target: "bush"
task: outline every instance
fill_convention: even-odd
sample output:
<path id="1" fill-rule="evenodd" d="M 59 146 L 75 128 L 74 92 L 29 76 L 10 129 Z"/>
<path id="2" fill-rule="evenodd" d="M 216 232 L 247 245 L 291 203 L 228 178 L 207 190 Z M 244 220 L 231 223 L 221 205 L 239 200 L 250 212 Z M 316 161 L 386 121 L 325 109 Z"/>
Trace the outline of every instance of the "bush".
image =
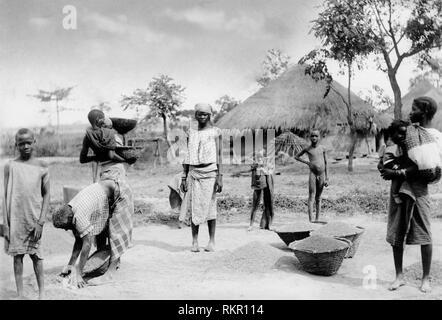
<path id="1" fill-rule="evenodd" d="M 388 208 L 388 195 L 382 194 L 381 192 L 373 193 L 363 192 L 359 190 L 348 195 L 341 196 L 335 199 L 322 199 L 322 211 L 328 211 L 335 212 L 339 214 L 349 214 L 351 215 L 357 212 L 383 214 L 387 212 Z M 284 195 L 276 194 L 274 196 L 274 208 L 285 209 L 295 212 L 306 212 L 308 203 L 307 198 L 288 197 Z M 242 197 L 235 195 L 226 194 L 218 198 L 218 209 L 221 211 L 226 211 L 234 209 L 232 208 L 243 209 L 250 209 L 252 199 L 249 197 Z M 263 210 L 263 204 L 261 200 L 260 210 Z"/>

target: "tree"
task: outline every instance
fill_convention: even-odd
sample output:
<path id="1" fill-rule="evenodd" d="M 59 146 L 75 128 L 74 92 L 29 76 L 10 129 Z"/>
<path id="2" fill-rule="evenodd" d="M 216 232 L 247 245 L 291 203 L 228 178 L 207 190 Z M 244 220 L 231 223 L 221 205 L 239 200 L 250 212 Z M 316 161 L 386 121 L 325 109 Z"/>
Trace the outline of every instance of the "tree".
<path id="1" fill-rule="evenodd" d="M 110 108 L 109 102 L 105 101 L 102 101 L 97 104 L 90 107 L 91 110 L 96 109 L 100 110 L 106 113 L 111 111 L 111 106 Z"/>
<path id="2" fill-rule="evenodd" d="M 240 101 L 234 98 L 227 95 L 224 95 L 214 102 L 217 110 L 214 113 L 213 121 L 216 122 L 223 116 L 228 112 L 240 104 Z"/>
<path id="3" fill-rule="evenodd" d="M 414 71 L 414 76 L 410 80 L 410 84 L 409 89 L 411 89 L 417 85 L 420 82 L 425 80 L 429 82 L 437 88 L 442 88 L 442 58 L 434 58 L 428 55 L 422 55 L 419 60 L 417 67 Z"/>
<path id="4" fill-rule="evenodd" d="M 60 132 L 60 113 L 64 111 L 71 110 L 75 109 L 71 109 L 61 106 L 60 105 L 60 101 L 67 99 L 71 92 L 74 87 L 73 87 L 59 88 L 52 91 L 41 90 L 41 88 L 37 94 L 31 96 L 43 102 L 48 102 L 55 101 L 56 112 L 57 116 L 57 124 L 56 131 L 58 139 L 58 146 L 61 147 Z M 43 111 L 47 111 L 45 108 Z"/>
<path id="5" fill-rule="evenodd" d="M 347 111 L 347 123 L 350 130 L 349 134 L 351 139 L 349 154 L 348 170 L 353 172 L 353 156 L 357 141 L 357 128 L 355 124 L 355 120 L 356 114 L 354 113 L 351 98 L 351 80 L 354 73 L 353 69 L 355 64 L 359 69 L 362 68 L 362 60 L 373 51 L 373 43 L 368 31 L 363 32 L 364 14 L 364 6 L 357 1 L 337 0 L 327 0 L 324 6 L 324 9 L 313 23 L 312 31 L 317 38 L 321 40 L 323 45 L 326 49 L 313 50 L 299 61 L 302 64 L 307 64 L 305 72 L 311 76 L 317 81 L 321 80 L 325 80 L 327 85 L 324 97 L 332 90 L 339 96 L 346 107 Z M 333 85 L 333 79 L 328 70 L 327 63 L 328 59 L 333 59 L 339 63 L 342 73 L 347 73 L 348 80 L 347 91 L 347 95 L 345 98 Z"/>
<path id="6" fill-rule="evenodd" d="M 269 82 L 279 77 L 283 72 L 287 70 L 290 58 L 289 56 L 284 54 L 278 49 L 272 49 L 268 51 L 266 57 L 262 64 L 263 69 L 263 73 L 257 80 L 258 84 L 263 87 L 267 86 Z"/>
<path id="7" fill-rule="evenodd" d="M 397 120 L 402 117 L 402 112 L 401 91 L 397 81 L 397 73 L 403 61 L 408 58 L 421 55 L 428 55 L 432 49 L 441 47 L 442 43 L 442 1 L 438 0 L 361 0 L 357 2 L 364 6 L 363 27 L 359 30 L 362 35 L 368 32 L 375 45 L 373 51 L 376 55 L 376 59 L 379 69 L 387 73 L 394 96 L 394 115 Z"/>
<path id="8" fill-rule="evenodd" d="M 173 83 L 173 79 L 166 75 L 160 75 L 159 77 L 153 78 L 146 89 L 136 89 L 131 96 L 123 95 L 121 102 L 123 109 L 134 108 L 137 110 L 140 108 L 148 108 L 147 112 L 144 118 L 148 119 L 151 117 L 158 117 L 162 118 L 163 122 L 164 137 L 169 146 L 167 123 L 167 119 L 175 119 L 178 110 L 181 106 L 184 98 L 184 93 L 185 88 L 180 85 Z"/>

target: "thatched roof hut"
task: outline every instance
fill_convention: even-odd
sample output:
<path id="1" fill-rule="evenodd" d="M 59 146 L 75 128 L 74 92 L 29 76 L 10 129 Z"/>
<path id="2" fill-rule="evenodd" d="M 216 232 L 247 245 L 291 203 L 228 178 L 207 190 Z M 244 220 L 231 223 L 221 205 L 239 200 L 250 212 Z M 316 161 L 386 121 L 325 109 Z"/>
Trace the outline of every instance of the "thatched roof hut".
<path id="1" fill-rule="evenodd" d="M 415 98 L 423 96 L 427 96 L 434 99 L 438 105 L 438 110 L 435 115 L 432 123 L 435 128 L 442 131 L 442 90 L 434 87 L 429 81 L 423 80 L 411 89 L 407 94 L 403 96 L 402 101 L 402 118 L 407 120 L 411 109 L 412 103 Z"/>
<path id="2" fill-rule="evenodd" d="M 220 128 L 241 130 L 246 129 L 266 128 L 285 129 L 296 129 L 302 131 L 315 127 L 324 132 L 333 132 L 338 126 L 347 125 L 347 109 L 340 96 L 332 90 L 327 97 L 323 98 L 326 86 L 325 81 L 315 82 L 309 75 L 305 75 L 305 67 L 301 65 L 295 65 L 290 68 L 277 79 L 251 96 L 220 119 L 217 124 Z M 374 112 L 373 107 L 367 104 L 355 94 L 351 93 L 353 107 L 358 116 L 355 122 L 360 129 L 366 127 L 368 118 L 372 116 L 374 122 L 378 128 L 385 128 L 391 120 L 389 116 L 379 115 Z M 333 85 L 345 98 L 347 95 L 347 89 L 334 80 Z"/>

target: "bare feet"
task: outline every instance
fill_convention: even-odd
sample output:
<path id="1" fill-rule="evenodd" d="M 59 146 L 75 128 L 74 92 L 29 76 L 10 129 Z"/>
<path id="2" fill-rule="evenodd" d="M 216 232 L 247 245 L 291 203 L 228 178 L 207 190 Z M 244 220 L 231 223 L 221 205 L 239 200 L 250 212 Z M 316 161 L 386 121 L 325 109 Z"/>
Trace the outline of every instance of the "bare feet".
<path id="1" fill-rule="evenodd" d="M 421 283 L 420 291 L 424 293 L 428 293 L 431 292 L 431 288 L 430 283 L 428 278 L 424 279 L 422 279 L 422 285 Z"/>
<path id="2" fill-rule="evenodd" d="M 215 248 L 214 243 L 210 242 L 209 242 L 205 249 L 205 251 L 210 252 L 214 252 L 215 250 Z"/>
<path id="3" fill-rule="evenodd" d="M 253 230 L 253 226 L 249 226 L 247 229 L 247 231 L 252 231 Z"/>
<path id="4" fill-rule="evenodd" d="M 198 243 L 193 243 L 195 244 L 192 244 L 191 252 L 200 252 L 200 247 L 199 249 Z"/>
<path id="5" fill-rule="evenodd" d="M 396 290 L 400 287 L 405 285 L 405 282 L 403 278 L 401 277 L 397 277 L 395 281 L 389 286 L 388 290 L 392 291 Z"/>

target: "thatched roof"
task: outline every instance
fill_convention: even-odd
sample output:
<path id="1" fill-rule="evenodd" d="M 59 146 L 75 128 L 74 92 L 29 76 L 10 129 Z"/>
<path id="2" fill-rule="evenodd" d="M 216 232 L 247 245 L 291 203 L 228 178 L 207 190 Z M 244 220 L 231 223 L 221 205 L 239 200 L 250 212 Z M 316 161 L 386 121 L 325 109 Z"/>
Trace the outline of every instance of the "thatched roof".
<path id="1" fill-rule="evenodd" d="M 217 123 L 218 127 L 228 129 L 243 129 L 266 128 L 308 130 L 314 126 L 324 131 L 333 131 L 338 124 L 343 125 L 347 124 L 347 109 L 340 96 L 332 90 L 325 99 L 323 97 L 326 85 L 324 81 L 318 83 L 304 73 L 305 67 L 301 65 L 294 65 L 266 87 L 262 88 L 224 116 Z M 374 115 L 374 121 L 378 128 L 385 128 L 390 122 L 389 117 L 375 114 L 372 106 L 367 104 L 355 94 L 351 93 L 353 107 L 364 120 L 354 122 L 358 125 L 365 126 L 365 119 L 370 115 Z M 347 89 L 334 80 L 333 85 L 345 98 L 347 94 Z"/>
<path id="2" fill-rule="evenodd" d="M 435 115 L 433 119 L 432 125 L 439 130 L 442 130 L 442 90 L 435 88 L 428 80 L 423 80 L 411 89 L 407 94 L 402 97 L 402 118 L 407 120 L 411 109 L 412 103 L 415 98 L 423 96 L 427 96 L 434 99 L 438 105 L 438 110 Z"/>

